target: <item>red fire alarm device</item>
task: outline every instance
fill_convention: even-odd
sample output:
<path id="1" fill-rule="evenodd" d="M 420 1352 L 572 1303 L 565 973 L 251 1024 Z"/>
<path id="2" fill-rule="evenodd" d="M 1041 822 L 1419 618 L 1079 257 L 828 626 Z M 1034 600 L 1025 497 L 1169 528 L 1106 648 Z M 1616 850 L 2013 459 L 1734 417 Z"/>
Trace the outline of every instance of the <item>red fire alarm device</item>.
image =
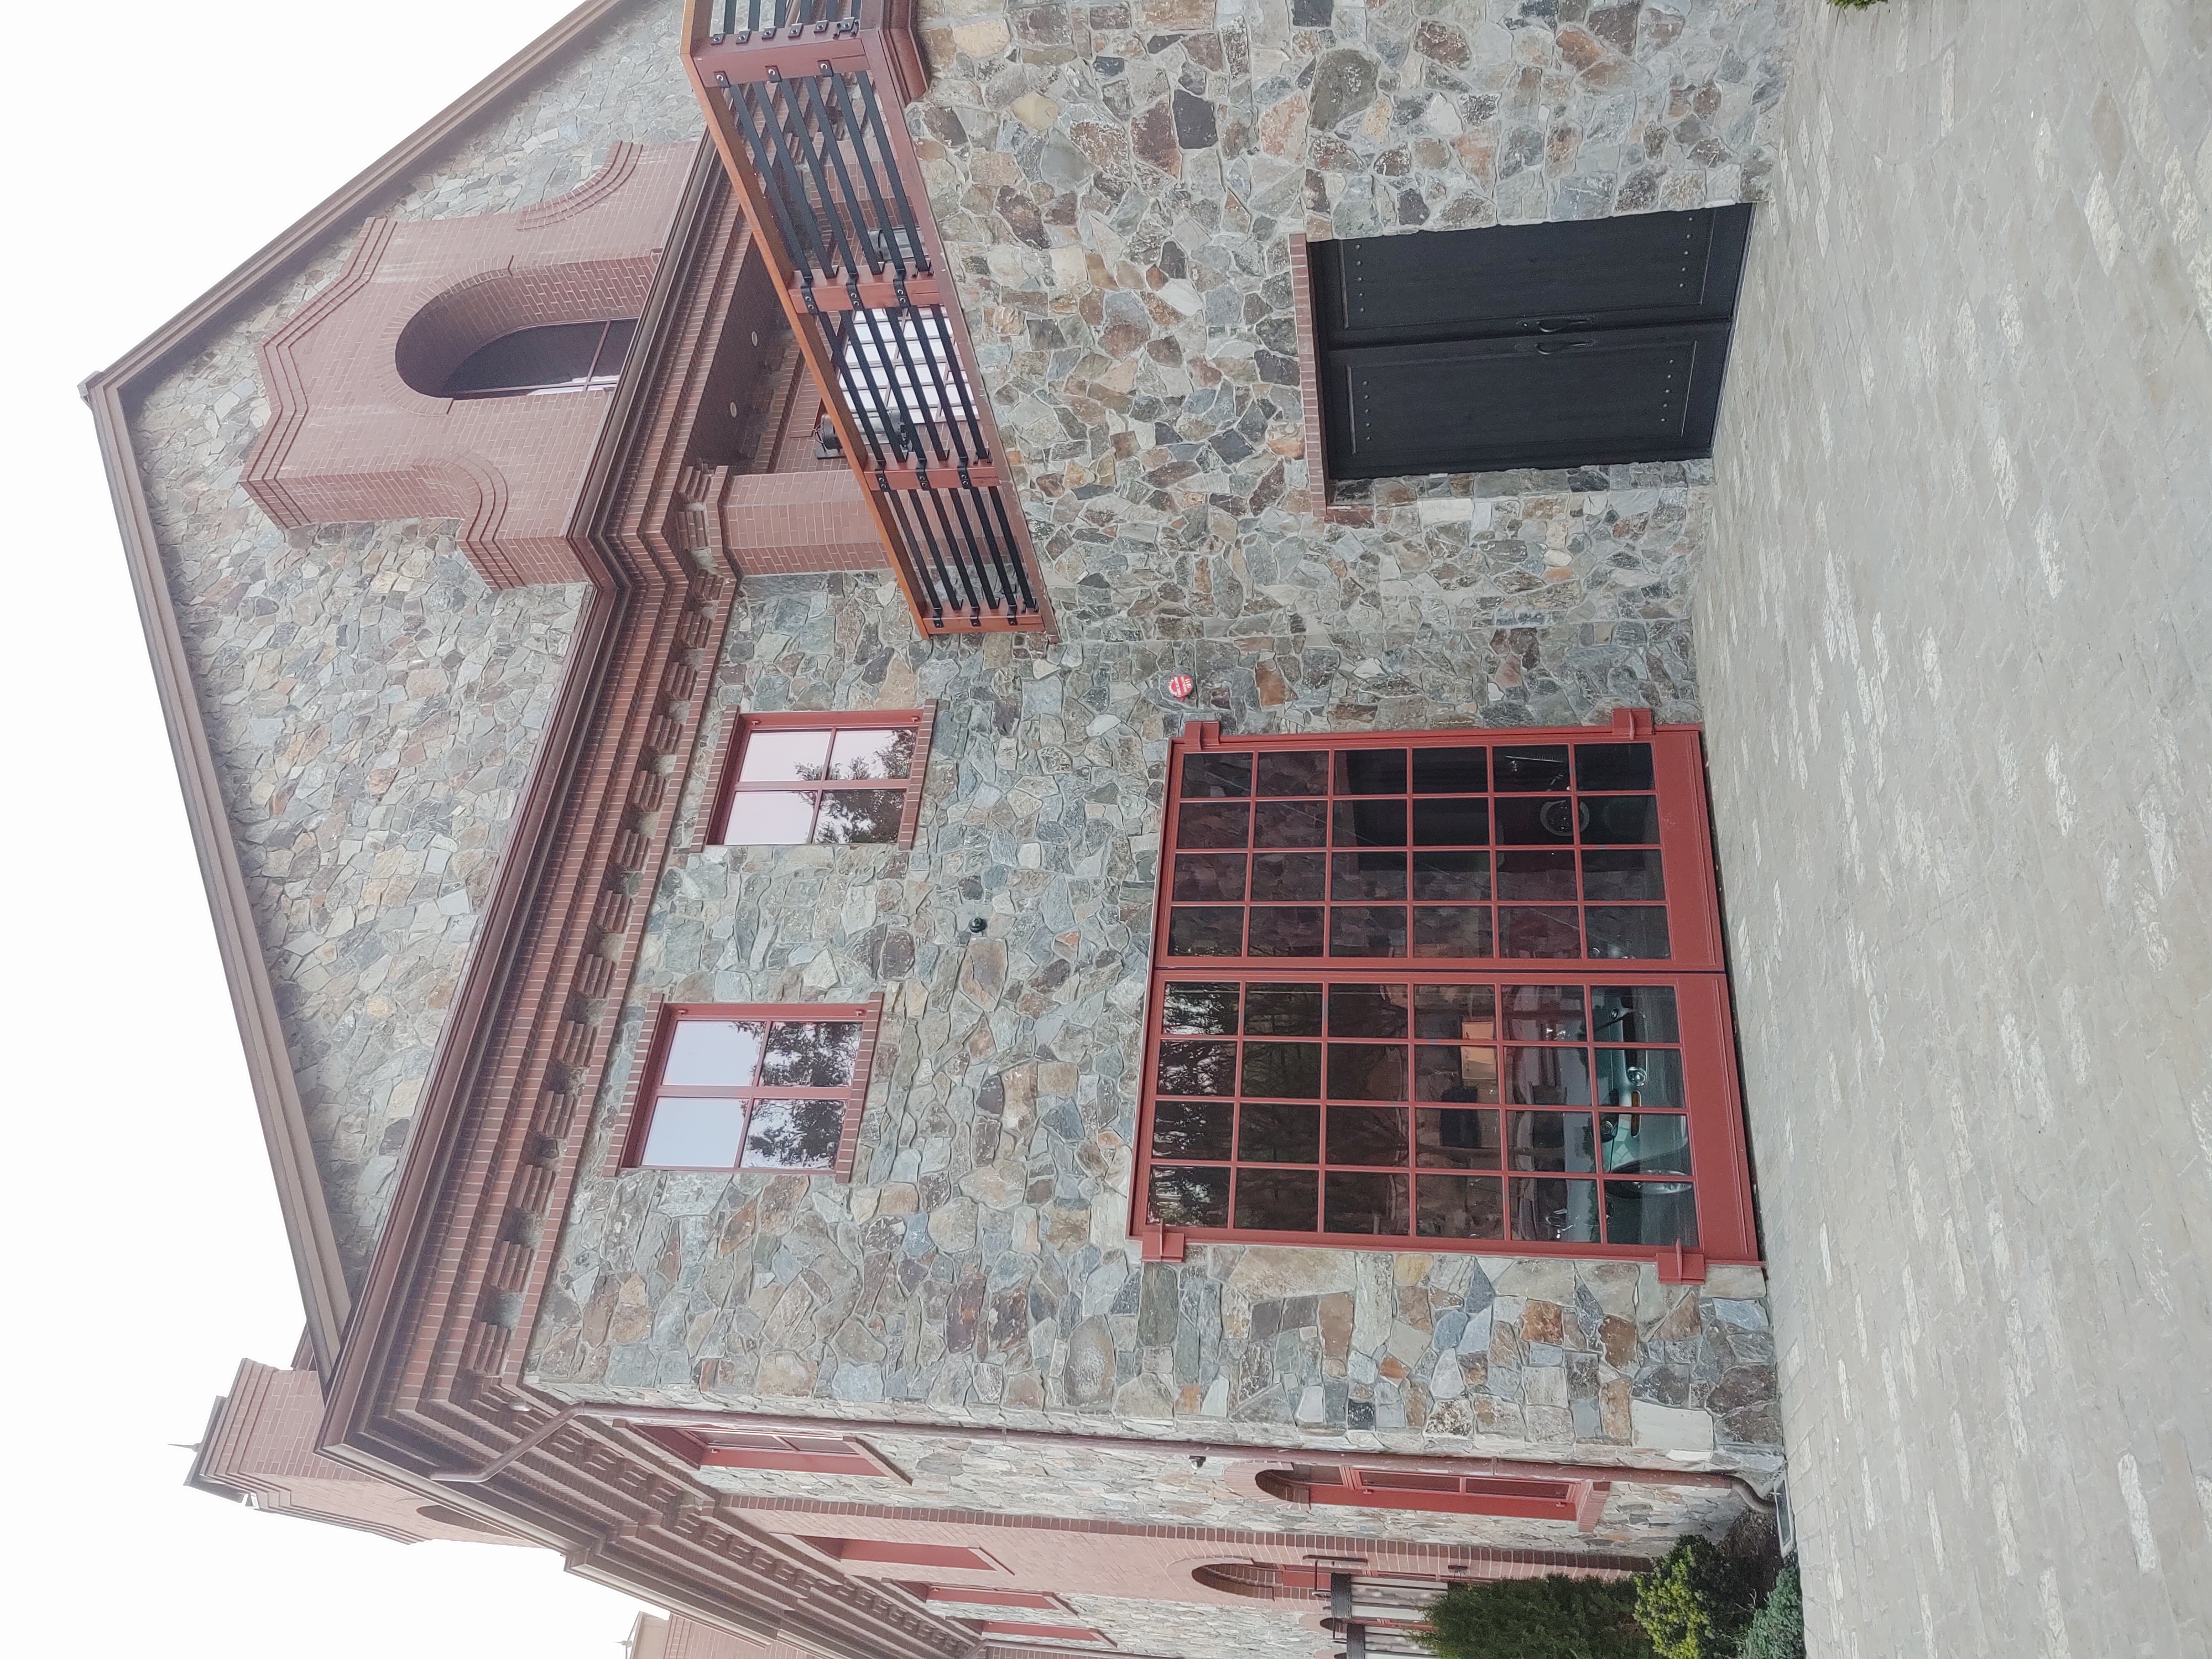
<path id="1" fill-rule="evenodd" d="M 1194 689 L 1194 682 L 1191 676 L 1184 674 L 1176 674 L 1169 678 L 1166 684 L 1166 689 L 1170 696 L 1178 701 L 1187 701 Z"/>

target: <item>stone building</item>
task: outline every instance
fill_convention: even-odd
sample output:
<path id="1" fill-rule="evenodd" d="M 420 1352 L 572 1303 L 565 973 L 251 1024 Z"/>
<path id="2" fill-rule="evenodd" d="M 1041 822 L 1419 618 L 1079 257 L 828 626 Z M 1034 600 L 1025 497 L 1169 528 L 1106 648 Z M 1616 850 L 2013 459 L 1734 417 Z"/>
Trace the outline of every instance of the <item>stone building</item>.
<path id="1" fill-rule="evenodd" d="M 1793 9 L 1778 0 L 1535 5 L 1209 0 L 1046 3 L 602 0 L 579 11 L 118 366 L 89 382 L 303 1287 L 308 1332 L 290 1372 L 248 1364 L 212 1425 L 195 1483 L 395 1535 L 520 1539 L 673 1610 L 697 1640 L 823 1655 L 1325 1653 L 1452 1577 L 1632 1571 L 1680 1536 L 1768 1511 L 1784 1467 L 1783 1401 L 1738 1065 L 1778 1089 L 1788 1049 L 1770 951 L 1722 890 L 1765 875 L 1754 686 L 1734 684 L 1723 786 L 1707 804 L 1703 688 L 1753 662 L 1733 589 L 1717 637 L 1692 627 L 1720 500 L 1711 427 L 1730 334 L 1748 208 L 1748 294 L 1764 295 Z"/>

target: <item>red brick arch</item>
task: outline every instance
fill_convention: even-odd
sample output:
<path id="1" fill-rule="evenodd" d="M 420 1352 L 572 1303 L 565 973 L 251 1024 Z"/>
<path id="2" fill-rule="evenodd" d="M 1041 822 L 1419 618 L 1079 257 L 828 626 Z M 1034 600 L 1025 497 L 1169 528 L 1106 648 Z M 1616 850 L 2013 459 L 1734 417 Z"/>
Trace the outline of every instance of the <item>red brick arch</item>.
<path id="1" fill-rule="evenodd" d="M 241 482 L 279 526 L 411 518 L 458 519 L 461 548 L 492 586 L 584 580 L 584 569 L 567 536 L 574 502 L 612 398 L 603 391 L 564 397 L 454 400 L 437 395 L 450 371 L 476 349 L 519 327 L 639 316 L 696 155 L 696 147 L 614 145 L 601 171 L 568 194 L 518 212 L 437 220 L 366 222 L 343 271 L 263 343 L 259 360 L 271 414 L 250 456 Z"/>

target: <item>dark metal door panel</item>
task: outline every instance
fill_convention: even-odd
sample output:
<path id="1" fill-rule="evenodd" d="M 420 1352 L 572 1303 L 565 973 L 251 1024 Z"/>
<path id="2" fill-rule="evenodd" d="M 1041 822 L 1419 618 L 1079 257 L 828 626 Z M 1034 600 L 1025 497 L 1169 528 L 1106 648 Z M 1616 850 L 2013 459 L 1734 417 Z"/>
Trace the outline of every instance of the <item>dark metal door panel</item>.
<path id="1" fill-rule="evenodd" d="M 1729 319 L 1732 314 L 1748 234 L 1751 208 L 1734 207 L 1449 232 L 1425 232 L 1314 244 L 1316 316 L 1325 339 L 1342 346 Z"/>
<path id="2" fill-rule="evenodd" d="M 1725 322 L 1583 332 L 1552 336 L 1371 347 L 1332 352 L 1324 373 L 1323 410 L 1333 477 L 1349 478 L 1692 459 L 1710 453 L 1729 336 Z"/>

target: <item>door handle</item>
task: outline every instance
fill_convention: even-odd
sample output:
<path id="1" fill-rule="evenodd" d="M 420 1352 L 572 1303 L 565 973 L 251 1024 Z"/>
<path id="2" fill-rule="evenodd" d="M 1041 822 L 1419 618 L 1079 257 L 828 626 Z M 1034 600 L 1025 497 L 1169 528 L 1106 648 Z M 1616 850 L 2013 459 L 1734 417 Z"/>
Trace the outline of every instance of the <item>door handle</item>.
<path id="1" fill-rule="evenodd" d="M 1559 355 L 1565 352 L 1592 347 L 1596 342 L 1587 339 L 1569 341 L 1547 341 L 1540 343 L 1536 347 L 1538 355 Z"/>
<path id="2" fill-rule="evenodd" d="M 1571 318 L 1539 322 L 1536 331 L 1540 334 L 1554 334 L 1589 326 L 1592 319 L 1586 318 Z"/>

